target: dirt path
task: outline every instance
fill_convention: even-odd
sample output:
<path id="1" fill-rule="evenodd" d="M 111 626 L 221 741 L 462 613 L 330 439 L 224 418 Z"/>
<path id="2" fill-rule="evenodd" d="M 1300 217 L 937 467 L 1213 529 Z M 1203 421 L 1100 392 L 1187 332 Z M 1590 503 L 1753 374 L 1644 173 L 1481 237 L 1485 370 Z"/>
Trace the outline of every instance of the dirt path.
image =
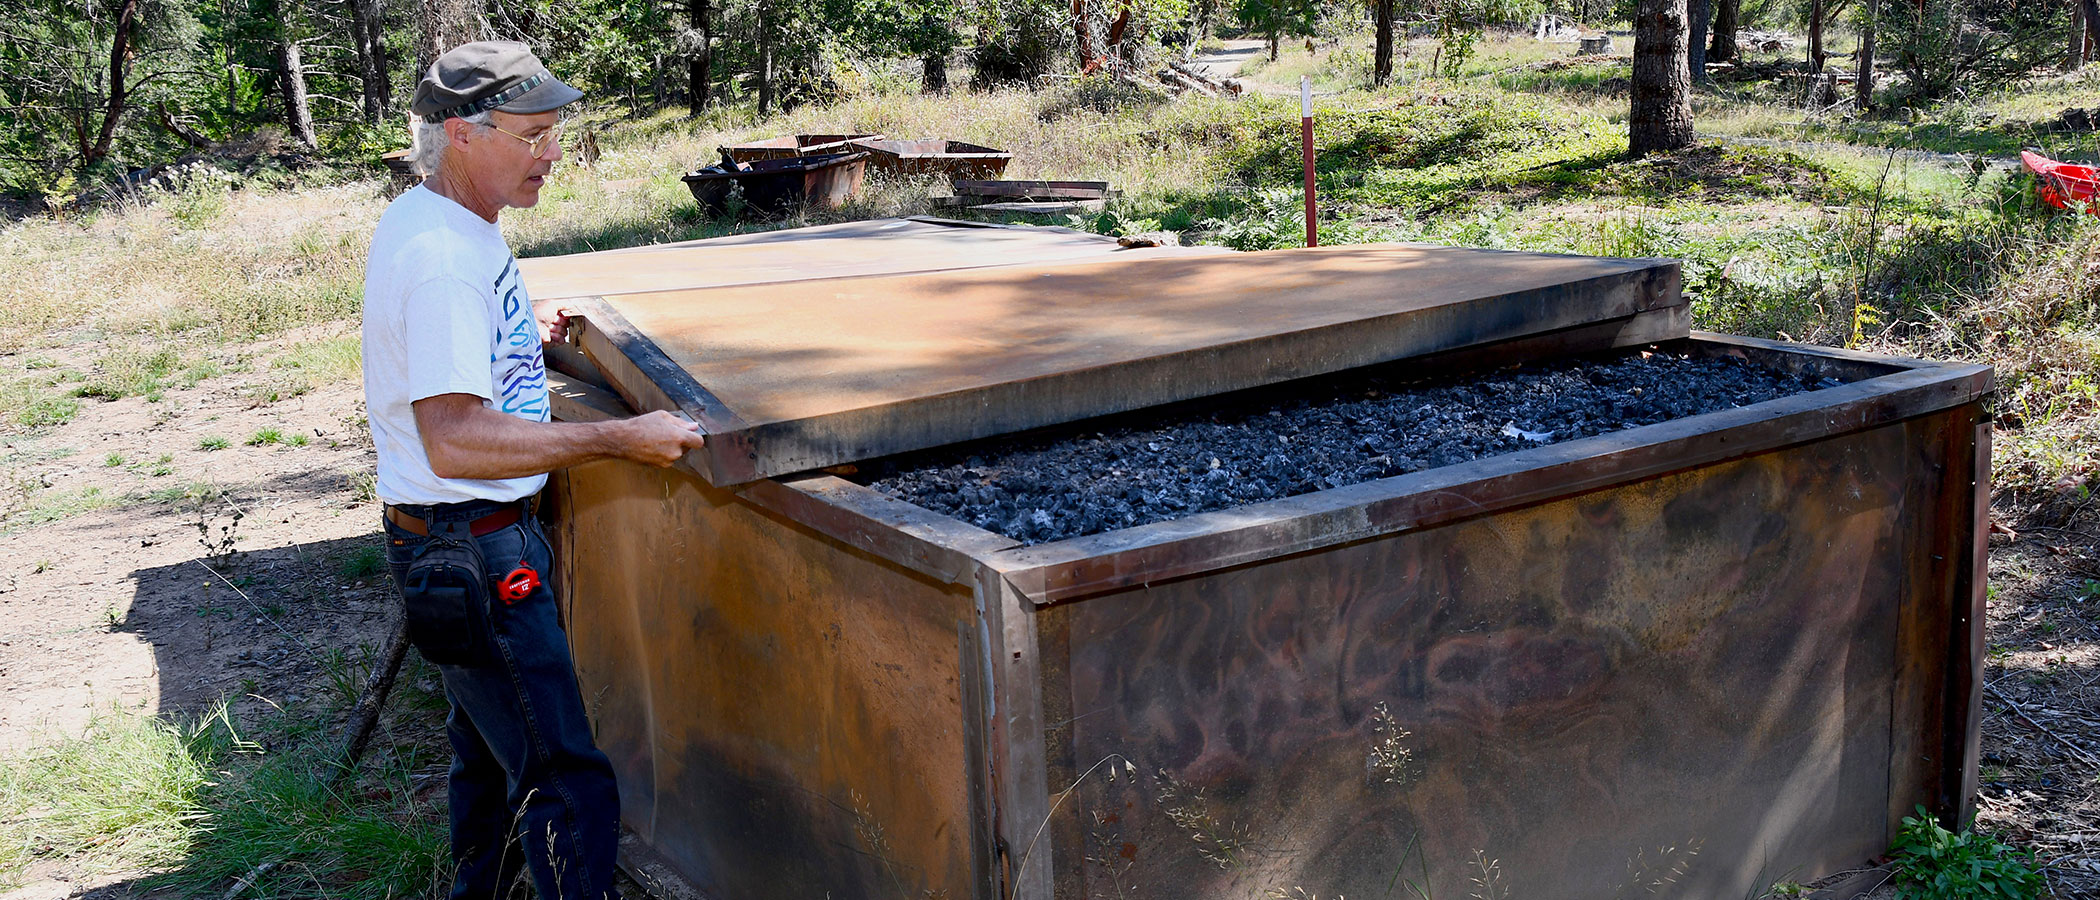
<path id="1" fill-rule="evenodd" d="M 1295 84 L 1287 85 L 1267 81 L 1242 73 L 1245 66 L 1267 51 L 1267 42 L 1256 39 L 1236 39 L 1223 41 L 1224 47 L 1201 54 L 1191 59 L 1191 64 L 1215 79 L 1238 78 L 1249 92 L 1279 96 L 1297 96 L 1298 88 Z"/>
<path id="2" fill-rule="evenodd" d="M 187 390 L 170 390 L 159 404 L 135 397 L 105 403 L 87 399 L 74 421 L 45 433 L 5 441 L 12 477 L 37 485 L 34 504 L 71 499 L 83 507 L 127 496 L 133 500 L 73 513 L 0 536 L 0 694 L 0 752 L 82 729 L 95 714 L 120 706 L 183 718 L 227 696 L 255 695 L 286 708 L 311 704 L 332 685 L 361 647 L 384 639 L 390 588 L 377 563 L 377 508 L 360 486 L 373 463 L 356 384 L 343 384 L 264 406 L 249 401 L 245 379 L 230 375 Z M 275 428 L 283 442 L 249 445 L 248 439 Z"/>
<path id="3" fill-rule="evenodd" d="M 1266 42 L 1259 40 L 1234 39 L 1221 42 L 1225 45 L 1220 49 L 1209 51 L 1198 55 L 1191 60 L 1191 64 L 1213 78 L 1220 80 L 1233 77 L 1240 77 L 1240 71 L 1244 65 L 1266 49 Z"/>

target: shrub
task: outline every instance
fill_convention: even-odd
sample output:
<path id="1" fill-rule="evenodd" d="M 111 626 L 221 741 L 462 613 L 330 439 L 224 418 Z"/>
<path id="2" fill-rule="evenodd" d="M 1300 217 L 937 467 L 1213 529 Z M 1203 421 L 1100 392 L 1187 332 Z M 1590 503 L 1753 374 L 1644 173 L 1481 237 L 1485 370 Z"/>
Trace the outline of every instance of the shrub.
<path id="1" fill-rule="evenodd" d="M 2035 867 L 2032 850 L 2017 850 L 1992 835 L 1969 830 L 1956 834 L 1945 829 L 1920 805 L 1915 816 L 1906 817 L 1892 850 L 1902 896 L 1924 900 L 1978 900 L 1982 898 L 2040 898 L 2045 881 Z"/>
<path id="2" fill-rule="evenodd" d="M 1095 74 L 1068 81 L 1045 93 L 1036 113 L 1037 120 L 1048 122 L 1083 110 L 1105 115 L 1114 115 L 1127 109 L 1140 109 L 1156 107 L 1169 101 L 1167 93 L 1105 74 Z"/>

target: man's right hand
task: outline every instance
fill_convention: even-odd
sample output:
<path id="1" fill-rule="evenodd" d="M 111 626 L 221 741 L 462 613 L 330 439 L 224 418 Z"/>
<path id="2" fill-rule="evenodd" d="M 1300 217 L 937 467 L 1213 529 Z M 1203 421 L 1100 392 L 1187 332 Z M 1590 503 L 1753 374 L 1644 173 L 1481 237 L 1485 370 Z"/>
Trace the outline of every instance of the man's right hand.
<path id="1" fill-rule="evenodd" d="M 679 461 L 688 451 L 704 448 L 707 436 L 700 433 L 698 424 L 682 417 L 665 411 L 655 411 L 620 422 L 618 455 L 632 461 L 658 467 L 668 467 Z"/>

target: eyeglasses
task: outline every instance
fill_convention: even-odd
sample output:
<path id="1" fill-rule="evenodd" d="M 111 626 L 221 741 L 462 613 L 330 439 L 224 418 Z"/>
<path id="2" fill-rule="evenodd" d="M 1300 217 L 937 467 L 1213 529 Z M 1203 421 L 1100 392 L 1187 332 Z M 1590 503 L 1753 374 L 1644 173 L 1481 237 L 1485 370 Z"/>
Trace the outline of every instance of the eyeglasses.
<path id="1" fill-rule="evenodd" d="M 557 145 L 561 129 L 559 125 L 550 127 L 535 138 L 528 138 L 491 124 L 492 129 L 527 143 L 532 157 L 536 160 L 542 159 L 546 151 L 549 147 Z"/>

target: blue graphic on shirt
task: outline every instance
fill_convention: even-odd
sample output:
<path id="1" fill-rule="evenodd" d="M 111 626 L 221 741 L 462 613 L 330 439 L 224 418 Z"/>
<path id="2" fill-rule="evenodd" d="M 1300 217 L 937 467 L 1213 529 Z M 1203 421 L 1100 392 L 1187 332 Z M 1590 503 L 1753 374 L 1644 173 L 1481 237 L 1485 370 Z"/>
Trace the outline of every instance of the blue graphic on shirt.
<path id="1" fill-rule="evenodd" d="M 500 317 L 492 343 L 491 364 L 496 393 L 496 408 L 505 413 L 536 421 L 547 421 L 549 409 L 546 385 L 546 372 L 537 324 L 519 278 L 514 256 L 506 262 L 493 287 L 500 300 Z"/>

